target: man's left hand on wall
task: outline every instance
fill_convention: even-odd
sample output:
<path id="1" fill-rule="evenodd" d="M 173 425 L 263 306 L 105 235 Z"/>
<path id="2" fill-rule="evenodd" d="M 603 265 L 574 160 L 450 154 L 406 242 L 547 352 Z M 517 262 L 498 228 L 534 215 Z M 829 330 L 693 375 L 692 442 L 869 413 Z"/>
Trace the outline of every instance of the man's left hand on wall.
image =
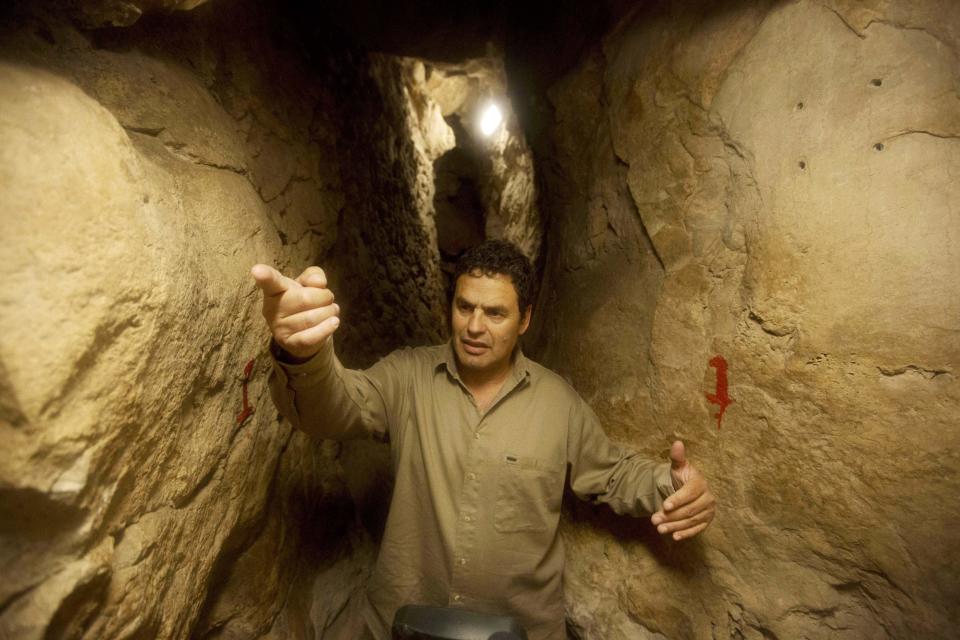
<path id="1" fill-rule="evenodd" d="M 706 478 L 687 460 L 683 442 L 675 441 L 671 448 L 671 477 L 676 491 L 664 501 L 663 508 L 652 515 L 651 520 L 660 534 L 671 534 L 674 540 L 686 539 L 701 533 L 712 521 L 715 515 L 715 498 L 708 488 Z"/>

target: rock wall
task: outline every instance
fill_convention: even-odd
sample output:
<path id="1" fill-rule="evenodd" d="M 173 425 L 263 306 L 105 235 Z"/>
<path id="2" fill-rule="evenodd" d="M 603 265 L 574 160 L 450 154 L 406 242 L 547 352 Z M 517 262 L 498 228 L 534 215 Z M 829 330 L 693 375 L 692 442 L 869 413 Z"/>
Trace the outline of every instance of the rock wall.
<path id="1" fill-rule="evenodd" d="M 361 367 L 401 345 L 434 343 L 446 336 L 447 282 L 441 268 L 434 208 L 436 161 L 458 143 L 444 118 L 492 87 L 503 93 L 502 67 L 485 60 L 464 65 L 475 76 L 492 64 L 497 73 L 475 86 L 440 88 L 458 104 L 443 113 L 435 73 L 429 84 L 422 60 L 362 52 L 343 35 L 312 23 L 294 4 L 268 9 L 254 2 L 207 5 L 192 1 L 62 3 L 53 0 L 5 7 L 0 22 L 0 163 L 4 285 L 0 290 L 0 428 L 11 444 L 0 456 L 0 571 L 11 579 L 0 585 L 0 637 L 151 638 L 357 637 L 357 599 L 371 565 L 391 483 L 386 448 L 373 443 L 313 444 L 277 416 L 266 391 L 267 337 L 249 267 L 264 261 L 293 276 L 310 263 L 325 266 L 344 313 L 337 348 L 345 363 Z M 535 257 L 540 240 L 529 151 L 514 121 L 500 137 L 485 192 L 498 235 L 518 239 Z"/>
<path id="2" fill-rule="evenodd" d="M 537 202 L 533 157 L 507 92 L 508 81 L 502 54 L 490 45 L 487 56 L 458 63 L 438 63 L 411 59 L 414 91 L 428 104 L 433 104 L 455 132 L 456 146 L 434 161 L 435 214 L 442 265 L 451 271 L 463 251 L 486 238 L 504 239 L 514 243 L 533 260 L 538 259 L 543 230 Z M 489 135 L 485 135 L 479 126 L 482 113 L 492 105 L 500 110 L 504 122 Z"/>
<path id="3" fill-rule="evenodd" d="M 498 148 L 477 198 L 486 220 L 470 233 L 511 237 L 535 255 L 542 249 L 536 194 L 546 226 L 543 285 L 528 350 L 569 378 L 600 413 L 612 437 L 657 458 L 680 436 L 721 500 L 718 520 L 699 541 L 663 542 L 649 525 L 569 500 L 565 515 L 569 635 L 584 638 L 951 637 L 958 621 L 960 558 L 950 526 L 957 520 L 960 320 L 958 56 L 960 8 L 947 0 L 907 3 L 799 0 L 794 2 L 642 3 L 550 91 L 554 121 L 537 135 L 538 182 L 522 136 Z M 382 447 L 312 443 L 277 418 L 266 391 L 266 334 L 248 267 L 259 260 L 291 273 L 316 262 L 327 267 L 346 321 L 336 340 L 345 362 L 361 366 L 399 345 L 437 341 L 445 335 L 445 286 L 436 225 L 437 167 L 458 142 L 445 118 L 464 118 L 469 86 L 502 89 L 502 68 L 361 53 L 322 28 L 306 41 L 298 20 L 247 2 L 201 4 L 191 0 L 28 2 L 3 7 L 0 40 L 0 434 L 0 638 L 355 638 L 356 600 L 372 558 L 387 484 Z M 457 185 L 446 184 L 438 200 L 456 210 Z"/>
<path id="4" fill-rule="evenodd" d="M 286 25 L 243 3 L 202 7 L 189 14 L 146 16 L 124 29 L 81 30 L 59 4 L 24 3 L 4 9 L 0 44 L 0 265 L 0 430 L 6 443 L 0 459 L 0 638 L 155 638 L 352 637 L 355 620 L 349 601 L 364 582 L 374 547 L 355 519 L 337 445 L 312 443 L 279 419 L 266 391 L 267 337 L 249 267 L 261 261 L 293 274 L 313 262 L 335 268 L 340 220 L 354 215 L 344 204 L 358 184 L 341 181 L 343 148 L 339 86 L 371 75 L 372 64 L 309 60 Z M 422 222 L 394 204 L 406 194 L 388 191 L 378 203 L 399 224 L 423 230 Z M 86 5 L 81 24 L 114 24 L 91 13 Z M 443 332 L 434 308 L 422 331 Z M 434 268 L 429 246 L 408 246 Z M 405 119 L 385 122 L 410 139 Z"/>
<path id="5" fill-rule="evenodd" d="M 568 610 L 571 635 L 584 638 L 949 638 L 957 633 L 960 559 L 957 546 L 960 385 L 956 369 L 960 352 L 960 102 L 960 5 L 944 1 L 904 3 L 799 0 L 795 2 L 649 3 L 636 10 L 550 92 L 555 115 L 549 138 L 537 150 L 557 166 L 546 177 L 542 209 L 550 212 L 545 282 L 532 346 L 544 362 L 566 375 L 597 409 L 613 438 L 664 460 L 672 437 L 684 438 L 692 459 L 709 478 L 720 504 L 716 523 L 697 541 L 675 544 L 660 539 L 650 526 L 571 502 L 564 525 L 568 549 Z M 718 383 L 723 370 L 730 384 L 725 394 Z"/>

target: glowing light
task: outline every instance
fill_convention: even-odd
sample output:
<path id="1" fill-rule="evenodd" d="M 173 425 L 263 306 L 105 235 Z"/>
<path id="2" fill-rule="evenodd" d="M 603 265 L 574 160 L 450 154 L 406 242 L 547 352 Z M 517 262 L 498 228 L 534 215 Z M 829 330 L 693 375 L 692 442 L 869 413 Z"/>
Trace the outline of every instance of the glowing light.
<path id="1" fill-rule="evenodd" d="M 480 128 L 483 135 L 488 136 L 492 135 L 495 132 L 502 122 L 503 118 L 501 111 L 495 104 L 492 104 L 487 107 L 482 116 L 480 123 Z"/>

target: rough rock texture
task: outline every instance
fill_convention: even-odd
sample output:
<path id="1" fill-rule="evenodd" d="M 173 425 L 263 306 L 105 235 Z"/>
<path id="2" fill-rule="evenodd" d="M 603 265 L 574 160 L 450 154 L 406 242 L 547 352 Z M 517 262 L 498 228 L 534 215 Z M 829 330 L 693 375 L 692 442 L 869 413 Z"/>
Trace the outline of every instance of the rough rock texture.
<path id="1" fill-rule="evenodd" d="M 438 342 L 446 335 L 447 291 L 435 225 L 436 161 L 459 143 L 445 116 L 469 113 L 484 89 L 505 90 L 502 66 L 490 60 L 463 63 L 466 78 L 487 74 L 487 81 L 442 89 L 419 60 L 363 53 L 331 36 L 305 46 L 292 19 L 245 1 L 166 16 L 201 3 L 109 1 L 72 4 L 35 2 L 4 9 L 0 55 L 0 199 L 4 287 L 0 288 L 0 427 L 9 444 L 0 461 L 0 638 L 150 638 L 357 637 L 357 598 L 373 558 L 390 484 L 383 445 L 312 443 L 278 418 L 265 391 L 267 337 L 249 267 L 264 261 L 293 276 L 310 263 L 325 266 L 344 312 L 337 350 L 348 364 L 364 366 L 397 346 Z M 513 121 L 500 134 L 484 179 L 486 233 L 518 240 L 535 258 L 540 239 L 530 152 Z"/>
<path id="2" fill-rule="evenodd" d="M 116 27 L 127 27 L 133 25 L 145 14 L 179 11 L 188 11 L 208 1 L 205 0 L 76 0 L 76 2 L 68 4 L 71 15 L 83 26 L 89 28 Z"/>
<path id="3" fill-rule="evenodd" d="M 443 116 L 455 126 L 457 146 L 434 164 L 438 186 L 445 176 L 451 183 L 464 178 L 472 182 L 482 215 L 479 221 L 482 232 L 468 236 L 469 240 L 488 238 L 505 239 L 517 244 L 532 260 L 538 259 L 542 236 L 542 224 L 538 208 L 532 155 L 507 96 L 507 78 L 501 54 L 492 49 L 487 57 L 468 60 L 461 64 L 429 63 L 423 73 L 421 92 L 438 105 Z M 438 227 L 445 222 L 454 227 L 469 211 L 462 199 L 463 191 L 450 183 L 446 196 L 452 200 L 445 211 L 436 210 Z M 489 105 L 496 105 L 503 112 L 504 122 L 490 137 L 483 136 L 478 121 Z M 472 243 L 458 242 L 454 237 L 450 250 L 452 257 Z M 452 159 L 452 166 L 443 167 L 443 161 Z M 440 239 L 441 251 L 447 245 Z"/>
<path id="4" fill-rule="evenodd" d="M 313 444 L 278 419 L 265 390 L 266 334 L 248 267 L 261 260 L 292 274 L 315 262 L 327 267 L 344 314 L 337 349 L 348 364 L 362 365 L 400 345 L 438 341 L 446 334 L 444 261 L 481 236 L 508 237 L 537 257 L 543 239 L 545 275 L 529 350 L 568 377 L 600 413 L 612 437 L 662 459 L 673 436 L 682 437 L 721 500 L 718 521 L 698 542 L 664 542 L 647 524 L 568 500 L 565 520 L 569 629 L 581 638 L 946 638 L 956 635 L 960 558 L 952 528 L 958 517 L 960 302 L 960 106 L 960 8 L 953 2 L 832 1 L 643 3 L 551 90 L 554 120 L 537 138 L 539 183 L 515 115 L 489 144 L 470 139 L 471 114 L 488 94 L 505 95 L 507 80 L 498 56 L 443 63 L 359 52 L 322 31 L 305 44 L 298 27 L 242 0 L 197 6 L 197 2 L 99 0 L 46 8 L 31 2 L 2 7 L 0 50 L 0 436 L 0 638 L 354 638 L 357 634 L 356 603 L 370 567 L 389 483 L 382 446 Z M 245 395 L 255 412 L 241 419 Z"/>
<path id="5" fill-rule="evenodd" d="M 955 525 L 959 516 L 960 358 L 960 102 L 960 6 L 953 2 L 801 2 L 685 3 L 673 10 L 656 3 L 636 11 L 551 92 L 556 117 L 547 147 L 558 169 L 546 174 L 544 209 L 551 211 L 547 264 L 535 350 L 591 400 L 614 438 L 661 458 L 673 437 L 683 437 L 694 460 L 710 479 L 721 505 L 717 521 L 701 540 L 676 545 L 663 541 L 646 525 L 572 503 L 567 520 L 569 623 L 582 638 L 949 638 L 957 634 L 960 564 Z M 731 403 L 718 421 L 718 360 L 727 362 Z"/>
<path id="6" fill-rule="evenodd" d="M 449 272 L 463 251 L 486 238 L 505 239 L 514 243 L 533 260 L 538 259 L 543 230 L 538 208 L 532 154 L 507 95 L 507 79 L 501 55 L 491 46 L 487 56 L 455 64 L 406 59 L 408 93 L 419 110 L 429 109 L 442 117 L 453 138 L 453 144 L 434 160 L 431 172 L 433 179 L 433 205 L 431 211 L 436 227 L 442 269 Z M 482 115 L 490 105 L 499 107 L 504 121 L 491 135 L 485 135 L 479 126 Z"/>
<path id="7" fill-rule="evenodd" d="M 266 389 L 266 333 L 249 267 L 262 260 L 289 272 L 323 259 L 334 245 L 343 202 L 330 80 L 313 72 L 264 20 L 219 21 L 212 11 L 157 21 L 132 31 L 84 33 L 35 7 L 4 23 L 0 87 L 0 265 L 0 427 L 5 443 L 0 466 L 0 638 L 59 638 L 312 637 L 327 627 L 350 627 L 339 613 L 364 579 L 372 550 L 354 522 L 352 505 L 341 474 L 336 446 L 313 444 L 278 419 Z M 255 412 L 239 420 L 247 396 Z"/>

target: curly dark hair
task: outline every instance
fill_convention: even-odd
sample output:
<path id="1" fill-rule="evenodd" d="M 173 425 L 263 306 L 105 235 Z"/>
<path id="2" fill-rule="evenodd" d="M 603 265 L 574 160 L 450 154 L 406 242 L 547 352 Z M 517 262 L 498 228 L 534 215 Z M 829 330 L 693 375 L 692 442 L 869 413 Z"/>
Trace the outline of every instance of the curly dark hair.
<path id="1" fill-rule="evenodd" d="M 517 294 L 521 314 L 533 303 L 533 270 L 531 262 L 516 245 L 507 241 L 499 240 L 488 240 L 465 251 L 456 264 L 453 274 L 454 287 L 460 276 L 466 274 L 492 276 L 499 274 L 510 276 Z"/>

